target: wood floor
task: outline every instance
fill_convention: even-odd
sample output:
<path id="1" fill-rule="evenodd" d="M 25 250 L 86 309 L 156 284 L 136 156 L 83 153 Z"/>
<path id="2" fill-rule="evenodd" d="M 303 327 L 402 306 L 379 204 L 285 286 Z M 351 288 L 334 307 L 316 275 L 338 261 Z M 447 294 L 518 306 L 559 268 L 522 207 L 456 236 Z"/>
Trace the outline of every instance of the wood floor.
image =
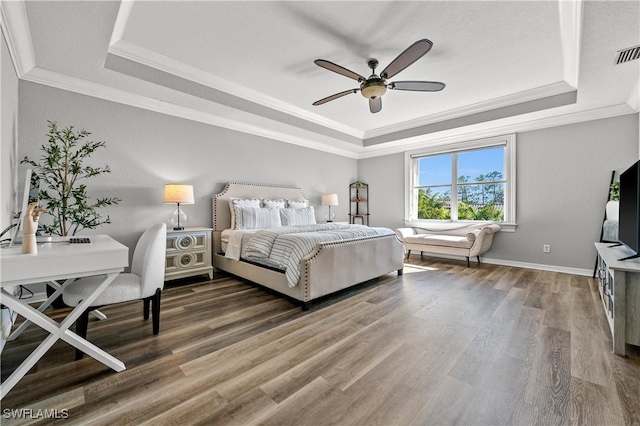
<path id="1" fill-rule="evenodd" d="M 307 313 L 294 303 L 232 277 L 168 287 L 163 291 L 161 333 L 153 337 L 150 322 L 143 322 L 141 302 L 103 308 L 107 321 L 90 320 L 87 338 L 123 361 L 128 369 L 118 374 L 89 357 L 73 362 L 74 349 L 59 341 L 2 402 L 3 414 L 8 409 L 66 409 L 67 419 L 41 421 L 48 424 L 158 424 L 373 425 L 499 425 L 570 424 L 607 425 L 640 424 L 640 349 L 629 345 L 627 358 L 612 354 L 612 343 L 594 280 L 588 277 L 484 264 L 467 268 L 464 262 L 412 257 L 402 277 L 393 273 L 316 305 Z M 2 378 L 6 377 L 45 335 L 33 325 L 20 338 L 7 344 L 2 354 Z M 2 424 L 13 424 L 12 419 L 2 418 Z M 64 317 L 65 308 L 53 313 Z"/>

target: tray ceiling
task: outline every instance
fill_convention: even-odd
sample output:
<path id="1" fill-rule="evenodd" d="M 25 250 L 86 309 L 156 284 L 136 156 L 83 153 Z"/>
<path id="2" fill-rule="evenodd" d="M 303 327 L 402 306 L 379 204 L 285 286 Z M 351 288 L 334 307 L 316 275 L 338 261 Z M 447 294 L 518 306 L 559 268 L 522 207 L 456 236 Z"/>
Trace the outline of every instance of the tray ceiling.
<path id="1" fill-rule="evenodd" d="M 494 134 L 634 112 L 638 111 L 639 60 L 614 66 L 616 51 L 640 44 L 639 2 L 558 2 L 554 1 L 440 2 L 339 2 L 235 2 L 213 1 L 179 2 L 78 2 L 2 2 L 3 27 L 21 78 L 154 110 L 357 158 L 408 149 L 420 144 L 436 143 L 472 133 Z M 383 96 L 383 110 L 371 115 L 366 99 L 359 94 L 349 95 L 321 106 L 311 106 L 315 100 L 359 86 L 357 82 L 314 65 L 314 59 L 324 58 L 368 77 L 367 59 L 376 58 L 382 69 L 410 44 L 425 37 L 435 43 L 431 51 L 392 80 L 433 80 L 447 83 L 441 93 L 389 91 Z"/>

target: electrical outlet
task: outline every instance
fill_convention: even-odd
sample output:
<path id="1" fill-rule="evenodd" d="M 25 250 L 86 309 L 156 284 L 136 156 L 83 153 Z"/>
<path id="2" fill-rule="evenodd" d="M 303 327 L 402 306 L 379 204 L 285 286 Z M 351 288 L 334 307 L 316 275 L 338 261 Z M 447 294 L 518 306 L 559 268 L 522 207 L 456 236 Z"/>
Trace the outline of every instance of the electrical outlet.
<path id="1" fill-rule="evenodd" d="M 550 245 L 545 244 L 544 246 L 543 244 L 543 252 L 546 253 L 550 253 Z"/>

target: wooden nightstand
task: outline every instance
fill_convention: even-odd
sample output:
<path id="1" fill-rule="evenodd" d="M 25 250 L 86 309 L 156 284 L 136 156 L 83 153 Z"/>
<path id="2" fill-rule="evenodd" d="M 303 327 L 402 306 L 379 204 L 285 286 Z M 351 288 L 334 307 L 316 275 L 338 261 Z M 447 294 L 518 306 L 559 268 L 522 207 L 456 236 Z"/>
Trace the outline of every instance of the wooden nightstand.
<path id="1" fill-rule="evenodd" d="M 213 279 L 213 275 L 211 243 L 212 228 L 186 228 L 182 230 L 167 229 L 165 274 L 165 281 L 197 275 L 208 274 L 210 279 Z"/>

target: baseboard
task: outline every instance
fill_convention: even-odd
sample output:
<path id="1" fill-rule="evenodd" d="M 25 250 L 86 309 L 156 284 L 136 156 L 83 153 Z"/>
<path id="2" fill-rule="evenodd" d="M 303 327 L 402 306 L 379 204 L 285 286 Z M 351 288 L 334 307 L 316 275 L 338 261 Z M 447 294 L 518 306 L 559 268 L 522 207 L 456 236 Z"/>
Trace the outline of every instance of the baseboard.
<path id="1" fill-rule="evenodd" d="M 506 260 L 502 259 L 485 258 L 481 256 L 481 262 L 489 264 L 493 264 L 503 266 L 517 267 L 530 269 L 541 270 L 585 276 L 593 276 L 593 270 L 584 269 L 542 264 Z M 425 256 L 437 257 L 458 260 L 465 259 L 464 257 L 460 256 L 441 254 L 435 255 L 424 252 Z M 475 258 L 470 258 L 473 265 L 473 263 Z"/>
<path id="2" fill-rule="evenodd" d="M 481 257 L 481 261 L 484 263 L 493 264 L 504 266 L 510 266 L 530 269 L 541 270 L 585 276 L 593 276 L 593 270 L 552 265 L 531 263 L 488 258 Z"/>

